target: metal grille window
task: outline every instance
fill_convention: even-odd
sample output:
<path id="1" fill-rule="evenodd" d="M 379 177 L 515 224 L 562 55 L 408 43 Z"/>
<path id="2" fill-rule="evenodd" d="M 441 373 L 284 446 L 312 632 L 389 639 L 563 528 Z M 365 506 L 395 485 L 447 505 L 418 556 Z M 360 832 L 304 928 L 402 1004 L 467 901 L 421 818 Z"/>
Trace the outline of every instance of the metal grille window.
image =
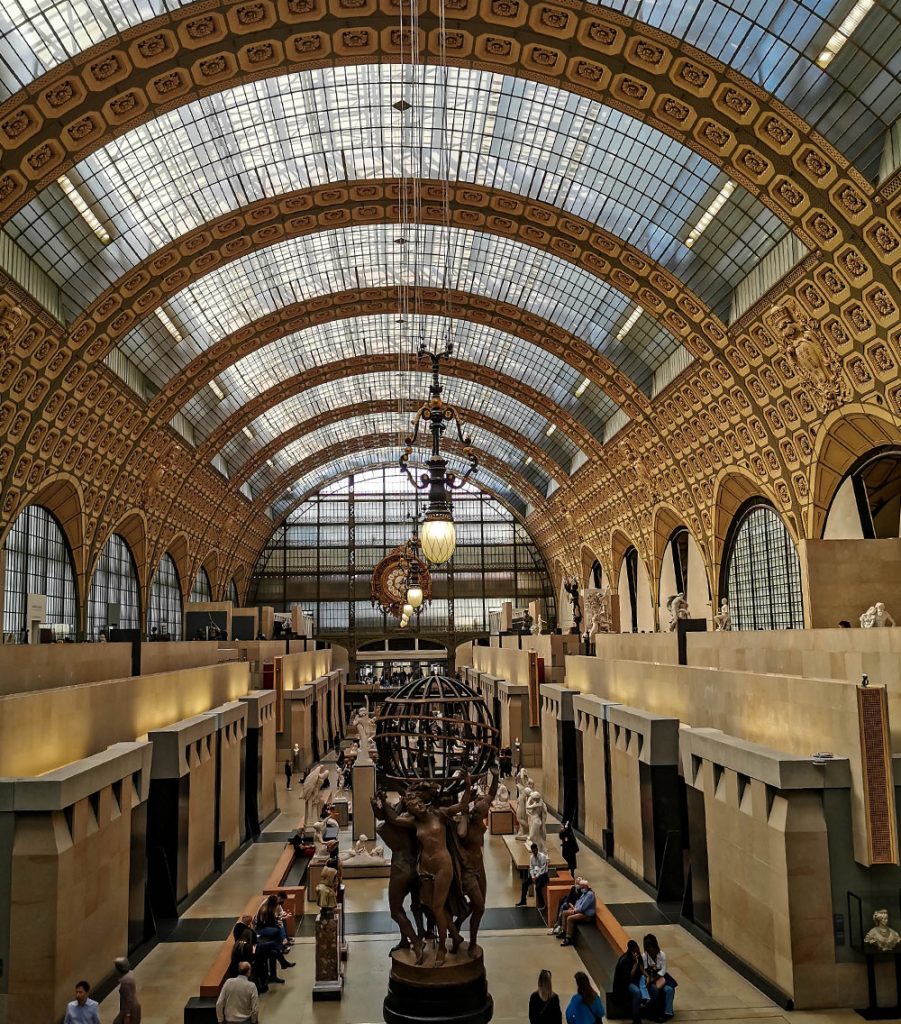
<path id="1" fill-rule="evenodd" d="M 148 632 L 152 634 L 154 630 L 161 636 L 167 635 L 171 640 L 180 640 L 182 635 L 182 601 L 179 577 L 174 561 L 169 554 L 163 554 L 151 583 L 148 616 Z"/>
<path id="2" fill-rule="evenodd" d="M 778 514 L 769 506 L 756 503 L 738 514 L 731 530 L 732 540 L 727 545 L 726 572 L 726 593 L 729 603 L 733 629 L 748 630 L 800 629 L 804 627 L 800 565 L 797 553 L 791 538 Z"/>
<path id="3" fill-rule="evenodd" d="M 212 602 L 212 590 L 209 577 L 204 567 L 200 566 L 195 577 L 192 587 L 189 599 L 190 602 Z"/>
<path id="4" fill-rule="evenodd" d="M 88 601 L 88 635 L 95 640 L 101 631 L 107 631 L 111 621 L 117 621 L 120 629 L 140 629 L 140 602 L 138 577 L 132 553 L 126 541 L 120 535 L 112 534 L 106 543 L 96 566 L 91 582 Z M 111 605 L 118 606 L 116 615 L 112 618 L 109 613 Z"/>
<path id="5" fill-rule="evenodd" d="M 76 593 L 71 555 L 64 535 L 56 518 L 43 506 L 29 505 L 17 516 L 4 545 L 5 559 L 3 630 L 21 641 L 26 628 L 28 594 L 41 594 L 47 597 L 45 622 L 69 627 L 69 631 L 75 633 L 77 621 Z"/>
<path id="6" fill-rule="evenodd" d="M 236 608 L 239 604 L 239 599 L 237 586 L 234 579 L 231 579 L 228 587 L 227 600 L 231 601 L 232 605 Z"/>

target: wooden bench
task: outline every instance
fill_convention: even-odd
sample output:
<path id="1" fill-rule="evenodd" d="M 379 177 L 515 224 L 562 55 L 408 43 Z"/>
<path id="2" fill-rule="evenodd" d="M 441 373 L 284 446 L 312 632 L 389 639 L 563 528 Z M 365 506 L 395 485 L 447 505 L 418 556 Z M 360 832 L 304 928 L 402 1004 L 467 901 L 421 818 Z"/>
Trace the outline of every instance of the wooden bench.
<path id="1" fill-rule="evenodd" d="M 556 920 L 560 904 L 572 887 L 574 879 L 571 873 L 567 870 L 557 871 L 556 877 L 549 880 L 546 893 L 547 919 L 548 924 L 552 925 Z"/>
<path id="2" fill-rule="evenodd" d="M 230 933 L 228 938 L 224 941 L 200 984 L 199 995 L 203 998 L 218 998 L 221 988 L 228 976 L 231 963 L 231 955 L 234 944 L 234 939 Z M 254 915 L 259 907 L 260 895 L 254 895 L 236 920 L 245 915 Z"/>
<path id="3" fill-rule="evenodd" d="M 298 920 L 303 917 L 305 910 L 305 885 L 287 884 L 292 875 L 298 880 L 303 877 L 309 862 L 306 858 L 297 857 L 292 846 L 288 844 L 267 879 L 263 888 L 263 898 L 273 894 L 286 896 L 285 908 L 291 915 L 285 922 L 286 933 L 292 938 L 295 934 Z"/>
<path id="4" fill-rule="evenodd" d="M 596 907 L 594 921 L 590 924 L 584 922 L 576 926 L 573 937 L 573 941 L 591 975 L 599 981 L 603 978 L 607 978 L 605 1003 L 609 1019 L 631 1017 L 631 1009 L 617 1005 L 611 991 L 614 969 L 619 958 L 626 950 L 629 937 L 625 930 L 613 913 L 596 895 Z"/>

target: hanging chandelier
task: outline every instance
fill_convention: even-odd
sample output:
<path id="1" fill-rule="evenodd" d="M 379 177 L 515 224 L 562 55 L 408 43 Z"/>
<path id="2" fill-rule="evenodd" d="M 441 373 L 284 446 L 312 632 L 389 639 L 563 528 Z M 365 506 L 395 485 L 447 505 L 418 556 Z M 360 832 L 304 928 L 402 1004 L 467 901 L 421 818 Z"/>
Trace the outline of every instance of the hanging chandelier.
<path id="1" fill-rule="evenodd" d="M 456 532 L 453 518 L 452 491 L 462 487 L 479 466 L 470 437 L 464 435 L 457 409 L 442 400 L 442 386 L 440 380 L 440 361 L 453 355 L 453 342 L 448 340 L 443 351 L 429 351 L 422 342 L 417 353 L 419 359 L 430 359 L 432 377 L 428 402 L 421 406 L 414 417 L 412 434 L 405 439 L 405 449 L 399 460 L 400 466 L 415 488 L 428 491 L 428 504 L 423 516 L 419 538 L 423 554 L 431 565 L 443 565 L 453 556 L 456 544 Z M 447 468 L 447 463 L 441 452 L 441 439 L 450 424 L 454 425 L 458 439 L 463 447 L 463 456 L 469 463 L 463 476 L 459 477 Z M 431 454 L 426 463 L 427 470 L 416 479 L 410 469 L 409 461 L 419 440 L 420 428 L 431 432 Z"/>

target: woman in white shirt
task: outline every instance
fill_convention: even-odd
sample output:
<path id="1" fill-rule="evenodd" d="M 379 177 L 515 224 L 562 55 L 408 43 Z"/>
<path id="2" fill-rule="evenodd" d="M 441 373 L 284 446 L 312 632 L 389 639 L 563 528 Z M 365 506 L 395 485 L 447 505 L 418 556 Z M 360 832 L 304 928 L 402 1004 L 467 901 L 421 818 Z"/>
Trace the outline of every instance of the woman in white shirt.
<path id="1" fill-rule="evenodd" d="M 643 944 L 644 951 L 642 959 L 647 973 L 649 990 L 656 1002 L 662 999 L 664 1006 L 664 1013 L 660 1020 L 670 1020 L 674 1014 L 673 1009 L 675 982 L 667 972 L 666 954 L 661 950 L 656 937 L 652 934 L 648 934 L 644 937 Z"/>

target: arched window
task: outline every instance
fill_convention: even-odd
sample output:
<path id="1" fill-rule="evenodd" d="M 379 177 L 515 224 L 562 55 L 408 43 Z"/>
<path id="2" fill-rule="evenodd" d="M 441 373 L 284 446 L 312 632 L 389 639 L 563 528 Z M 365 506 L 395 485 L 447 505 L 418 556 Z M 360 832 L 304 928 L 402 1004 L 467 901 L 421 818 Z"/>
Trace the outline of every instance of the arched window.
<path id="1" fill-rule="evenodd" d="M 602 568 L 600 562 L 595 558 L 591 567 L 590 584 L 594 588 L 599 590 L 602 586 Z"/>
<path id="2" fill-rule="evenodd" d="M 682 527 L 676 529 L 671 536 L 667 546 L 668 554 L 672 561 L 676 592 L 688 593 L 688 542 L 689 536 L 687 528 Z"/>
<path id="3" fill-rule="evenodd" d="M 179 578 L 175 563 L 168 553 L 163 555 L 151 583 L 148 616 L 148 633 L 152 635 L 155 628 L 159 636 L 167 636 L 173 640 L 180 640 L 182 635 L 182 602 Z"/>
<path id="4" fill-rule="evenodd" d="M 739 510 L 727 536 L 724 570 L 725 595 L 728 599 L 733 629 L 791 629 L 804 627 L 802 600 L 800 564 L 792 539 L 779 516 L 772 507 L 755 498 Z"/>
<path id="5" fill-rule="evenodd" d="M 630 547 L 625 554 L 624 558 L 628 587 L 631 616 L 630 628 L 633 633 L 638 633 L 638 550 L 634 547 Z"/>
<path id="6" fill-rule="evenodd" d="M 232 578 L 229 583 L 227 596 L 227 600 L 231 601 L 232 605 L 236 608 L 239 604 L 238 590 L 234 579 Z"/>
<path id="7" fill-rule="evenodd" d="M 47 597 L 45 623 L 68 626 L 68 631 L 74 634 L 77 624 L 76 592 L 72 559 L 67 542 L 58 521 L 48 509 L 37 505 L 28 505 L 17 517 L 4 544 L 5 560 L 3 629 L 21 641 L 27 624 L 27 599 L 29 594 L 41 594 Z"/>
<path id="8" fill-rule="evenodd" d="M 137 571 L 131 551 L 126 541 L 119 534 L 113 534 L 108 539 L 97 563 L 91 582 L 88 601 L 88 635 L 95 639 L 102 630 L 107 632 L 112 623 L 123 629 L 140 629 L 140 601 Z"/>
<path id="9" fill-rule="evenodd" d="M 210 580 L 205 568 L 201 565 L 198 569 L 194 580 L 189 598 L 190 602 L 212 602 L 212 590 Z"/>

